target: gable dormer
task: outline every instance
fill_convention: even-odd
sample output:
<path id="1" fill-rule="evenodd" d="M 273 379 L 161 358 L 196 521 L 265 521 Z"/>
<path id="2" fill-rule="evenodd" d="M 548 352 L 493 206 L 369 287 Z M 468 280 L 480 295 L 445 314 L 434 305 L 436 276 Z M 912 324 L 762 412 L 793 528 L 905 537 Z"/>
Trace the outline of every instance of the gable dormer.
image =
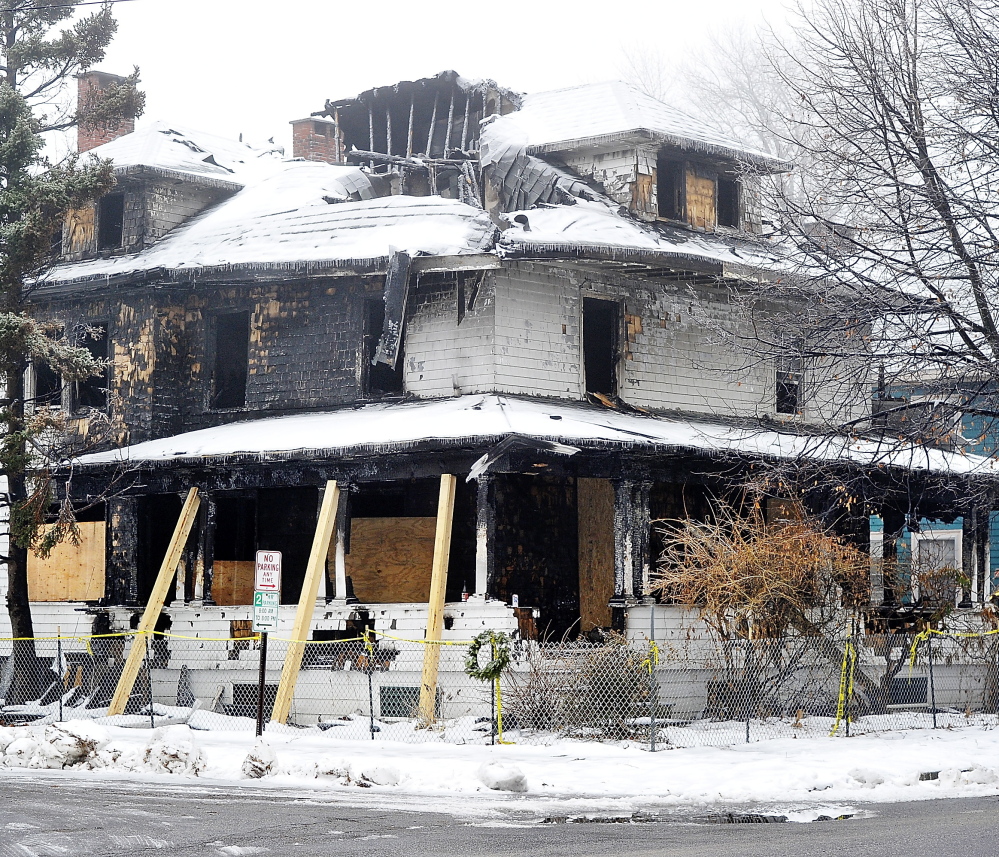
<path id="1" fill-rule="evenodd" d="M 652 222 L 659 220 L 673 221 L 701 231 L 732 229 L 754 231 L 754 189 L 750 174 L 787 169 L 785 164 L 727 138 L 693 118 L 623 82 L 608 82 L 527 95 L 520 110 L 492 124 L 493 147 L 498 136 L 521 148 L 526 154 L 566 168 L 640 219 Z"/>
<path id="2" fill-rule="evenodd" d="M 139 252 L 149 247 L 190 218 L 232 196 L 244 187 L 242 176 L 248 171 L 255 171 L 262 160 L 279 153 L 270 150 L 261 150 L 209 134 L 191 131 L 161 122 L 157 122 L 92 149 L 87 154 L 111 160 L 117 182 L 114 189 L 94 204 L 66 213 L 59 249 L 61 261 L 77 261 Z"/>

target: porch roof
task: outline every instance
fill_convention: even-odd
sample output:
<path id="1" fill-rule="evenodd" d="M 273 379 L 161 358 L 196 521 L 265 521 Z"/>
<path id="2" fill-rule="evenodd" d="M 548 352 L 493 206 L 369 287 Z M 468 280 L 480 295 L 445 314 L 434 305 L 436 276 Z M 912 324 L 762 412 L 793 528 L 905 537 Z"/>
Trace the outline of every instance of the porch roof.
<path id="1" fill-rule="evenodd" d="M 728 425 L 691 418 L 624 412 L 587 404 L 479 393 L 446 399 L 371 404 L 323 412 L 255 419 L 189 432 L 112 451 L 81 456 L 73 463 L 80 467 L 134 466 L 159 467 L 174 463 L 199 464 L 252 461 L 322 459 L 450 447 L 482 447 L 514 435 L 590 449 L 676 452 L 851 463 L 869 467 L 896 467 L 964 476 L 995 477 L 999 469 L 994 459 L 914 445 L 900 445 L 897 441 L 798 433 L 770 428 Z"/>

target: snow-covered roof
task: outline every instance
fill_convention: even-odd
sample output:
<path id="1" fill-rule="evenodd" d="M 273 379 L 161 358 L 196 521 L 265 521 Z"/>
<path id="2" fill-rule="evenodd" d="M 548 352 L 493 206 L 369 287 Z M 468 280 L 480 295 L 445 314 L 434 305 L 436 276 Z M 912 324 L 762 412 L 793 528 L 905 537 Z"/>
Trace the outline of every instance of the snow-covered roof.
<path id="1" fill-rule="evenodd" d="M 133 167 L 147 167 L 197 178 L 210 179 L 241 185 L 279 167 L 283 158 L 280 149 L 273 147 L 261 149 L 211 134 L 160 121 L 156 121 L 91 150 L 88 154 L 112 160 L 117 172 L 126 172 Z"/>
<path id="2" fill-rule="evenodd" d="M 456 255 L 482 252 L 493 247 L 495 229 L 486 212 L 460 202 L 432 196 L 374 198 L 370 179 L 359 168 L 307 161 L 286 161 L 268 175 L 171 232 L 158 243 L 139 253 L 54 266 L 45 279 L 50 282 L 74 282 L 156 272 L 169 276 L 199 270 L 233 267 L 290 268 L 301 265 L 334 267 L 386 259 L 395 248 L 416 255 Z"/>
<path id="3" fill-rule="evenodd" d="M 665 226 L 647 226 L 620 214 L 601 202 L 578 199 L 575 204 L 543 207 L 507 214 L 511 224 L 502 234 L 499 245 L 500 254 L 508 258 L 571 255 L 605 257 L 619 261 L 660 259 L 662 263 L 694 263 L 708 266 L 720 273 L 742 274 L 779 269 L 783 264 L 776 249 L 754 244 L 744 237 L 705 233 Z"/>
<path id="4" fill-rule="evenodd" d="M 265 418 L 203 429 L 108 452 L 87 455 L 77 459 L 77 466 L 135 465 L 154 466 L 180 462 L 318 458 L 384 453 L 440 446 L 467 446 L 493 443 L 512 434 L 581 447 L 645 449 L 652 452 L 693 451 L 708 454 L 736 454 L 750 457 L 851 462 L 863 466 L 887 466 L 964 475 L 995 476 L 999 467 L 993 459 L 895 442 L 807 435 L 761 428 L 743 428 L 689 419 L 627 413 L 589 405 L 520 398 L 490 394 L 403 403 L 372 404 L 327 412 Z"/>
<path id="5" fill-rule="evenodd" d="M 778 166 L 776 159 L 769 155 L 749 148 L 683 112 L 647 95 L 632 85 L 621 81 L 610 81 L 527 95 L 520 110 L 495 119 L 492 124 L 504 127 L 506 133 L 520 138 L 530 154 L 562 152 L 628 140 L 652 140 L 684 149 L 744 161 L 751 161 Z"/>

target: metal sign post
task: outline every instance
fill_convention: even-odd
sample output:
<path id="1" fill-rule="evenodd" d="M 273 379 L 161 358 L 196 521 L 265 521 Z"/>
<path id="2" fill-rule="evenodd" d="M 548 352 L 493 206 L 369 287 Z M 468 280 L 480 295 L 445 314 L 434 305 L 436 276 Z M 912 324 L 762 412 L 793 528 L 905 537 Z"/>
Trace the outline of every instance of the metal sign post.
<path id="1" fill-rule="evenodd" d="M 277 551 L 257 551 L 255 566 L 255 588 L 253 600 L 253 631 L 261 635 L 256 720 L 256 736 L 260 737 L 263 733 L 265 685 L 268 632 L 277 630 L 279 614 L 281 579 L 281 553 Z"/>

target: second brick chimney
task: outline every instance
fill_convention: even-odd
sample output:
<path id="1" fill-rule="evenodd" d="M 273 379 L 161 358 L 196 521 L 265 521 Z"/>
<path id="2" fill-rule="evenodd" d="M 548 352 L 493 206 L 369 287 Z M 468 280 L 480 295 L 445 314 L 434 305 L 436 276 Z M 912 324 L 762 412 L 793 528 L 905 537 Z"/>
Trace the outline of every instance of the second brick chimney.
<path id="1" fill-rule="evenodd" d="M 95 126 L 78 124 L 78 152 L 82 153 L 134 131 L 134 118 L 130 117 L 122 120 L 120 124 L 113 127 L 102 124 Z M 88 71 L 77 76 L 78 84 L 78 112 L 82 112 L 89 101 L 112 84 L 124 82 L 125 77 L 100 71 Z"/>
<path id="2" fill-rule="evenodd" d="M 332 120 L 311 117 L 290 122 L 293 132 L 293 157 L 302 159 L 332 163 L 340 163 L 340 142 L 337 138 L 337 126 Z"/>

